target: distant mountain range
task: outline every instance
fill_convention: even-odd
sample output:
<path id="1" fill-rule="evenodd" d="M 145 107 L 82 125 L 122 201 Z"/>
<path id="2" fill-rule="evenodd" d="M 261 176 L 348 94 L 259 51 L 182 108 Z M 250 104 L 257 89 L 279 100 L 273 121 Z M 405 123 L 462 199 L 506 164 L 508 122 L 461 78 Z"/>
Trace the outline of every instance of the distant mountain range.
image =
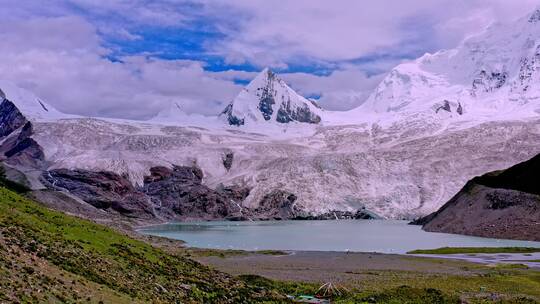
<path id="1" fill-rule="evenodd" d="M 388 218 L 415 218 L 433 212 L 452 197 L 469 179 L 487 172 L 502 169 L 528 159 L 540 152 L 540 62 L 540 12 L 536 11 L 510 25 L 493 25 L 483 33 L 465 41 L 456 49 L 438 52 L 398 66 L 390 72 L 362 106 L 347 112 L 326 111 L 294 91 L 272 71 L 265 69 L 228 105 L 221 115 L 212 118 L 187 115 L 175 104 L 147 122 L 85 117 L 63 114 L 31 93 L 5 82 L 0 82 L 0 151 L 5 164 L 34 189 L 50 189 L 68 194 L 97 209 L 157 219 L 218 218 L 298 218 L 342 213 L 349 216 L 368 214 Z"/>

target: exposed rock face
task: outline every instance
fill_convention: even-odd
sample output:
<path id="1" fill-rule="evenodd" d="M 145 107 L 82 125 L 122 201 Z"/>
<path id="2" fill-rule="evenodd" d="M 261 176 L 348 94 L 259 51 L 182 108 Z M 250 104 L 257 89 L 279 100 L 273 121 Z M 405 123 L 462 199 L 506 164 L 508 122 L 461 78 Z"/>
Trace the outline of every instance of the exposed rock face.
<path id="1" fill-rule="evenodd" d="M 229 217 L 236 217 L 241 215 L 241 207 L 233 200 L 232 196 L 233 191 L 229 193 L 225 191 L 216 191 L 202 184 L 203 175 L 201 169 L 194 167 L 183 167 L 177 166 L 172 169 L 161 167 L 155 167 L 151 169 L 151 175 L 146 177 L 144 183 L 143 192 L 149 196 L 159 212 L 169 216 L 184 219 L 221 219 Z"/>
<path id="2" fill-rule="evenodd" d="M 31 168 L 40 168 L 45 158 L 44 154 L 40 146 L 34 139 L 30 138 L 25 138 L 17 143 L 13 148 L 4 153 L 8 160 L 8 164 L 13 164 L 20 165 Z"/>
<path id="3" fill-rule="evenodd" d="M 263 116 L 266 121 L 271 120 L 273 112 L 273 105 L 277 103 L 274 98 L 274 84 L 276 77 L 276 75 L 270 71 L 268 71 L 267 76 L 267 81 L 265 86 L 256 89 L 261 93 L 257 94 L 260 97 L 258 107 Z"/>
<path id="4" fill-rule="evenodd" d="M 4 157 L 6 158 L 6 162 L 13 165 L 18 165 L 31 168 L 40 168 L 45 160 L 45 156 L 42 149 L 36 141 L 31 138 L 33 131 L 33 127 L 31 122 L 27 122 L 21 129 L 18 135 L 7 139 L 0 147 L 0 152 L 3 152 Z"/>
<path id="5" fill-rule="evenodd" d="M 301 216 L 306 216 L 295 204 L 297 199 L 296 195 L 286 191 L 280 190 L 274 190 L 268 194 L 264 196 L 259 205 L 254 211 L 254 212 L 258 217 L 263 218 L 279 220 L 292 219 Z"/>
<path id="6" fill-rule="evenodd" d="M 155 216 L 151 202 L 143 193 L 134 188 L 128 180 L 121 176 L 112 172 L 103 171 L 99 172 L 78 169 L 74 170 L 62 169 L 48 171 L 43 173 L 42 177 L 46 185 L 51 188 L 57 190 L 65 190 L 97 208 L 105 210 L 113 210 L 123 215 L 132 217 L 143 218 L 151 218 Z"/>
<path id="7" fill-rule="evenodd" d="M 290 99 L 289 101 L 282 103 L 278 111 L 276 119 L 277 122 L 284 123 L 295 121 L 307 123 L 311 123 L 315 124 L 320 123 L 321 119 L 319 116 L 310 111 L 310 108 L 306 105 L 301 106 L 296 108 L 291 107 Z"/>
<path id="8" fill-rule="evenodd" d="M 97 213 L 93 208 L 109 211 L 111 215 L 119 214 L 138 220 L 214 220 L 218 219 L 239 220 L 265 220 L 272 219 L 279 220 L 296 219 L 319 220 L 348 219 L 372 219 L 378 217 L 364 209 L 352 212 L 338 210 L 318 215 L 308 214 L 296 205 L 297 198 L 295 194 L 281 190 L 273 190 L 264 197 L 257 208 L 242 207 L 242 203 L 250 193 L 250 189 L 243 186 L 226 186 L 220 185 L 214 190 L 202 184 L 203 172 L 195 166 L 176 166 L 171 169 L 164 167 L 153 167 L 144 179 L 144 186 L 140 189 L 135 188 L 127 179 L 115 173 L 106 171 L 98 172 L 76 169 L 78 170 L 58 169 L 45 172 L 42 176 L 43 183 L 50 189 L 65 192 L 60 200 L 61 192 L 55 194 L 46 191 L 36 192 L 49 206 L 69 212 L 73 212 L 99 219 L 106 215 Z M 85 206 L 77 203 L 76 197 L 91 205 Z M 58 203 L 54 202 L 56 196 Z"/>
<path id="9" fill-rule="evenodd" d="M 540 10 L 537 10 L 529 17 L 528 22 L 532 23 L 536 23 L 536 22 L 540 21 Z"/>
<path id="10" fill-rule="evenodd" d="M 448 112 L 448 113 L 452 113 L 454 112 L 460 115 L 463 115 L 463 107 L 460 102 L 455 103 L 448 100 L 444 100 L 442 104 L 439 103 L 434 105 L 434 110 L 436 114 Z"/>
<path id="11" fill-rule="evenodd" d="M 250 188 L 243 186 L 237 185 L 227 186 L 219 185 L 216 190 L 218 192 L 228 197 L 234 201 L 239 204 L 245 200 L 250 193 Z"/>
<path id="12" fill-rule="evenodd" d="M 348 211 L 342 211 L 338 210 L 332 211 L 318 215 L 310 215 L 306 217 L 300 217 L 294 219 L 318 220 L 363 220 L 380 219 L 380 217 L 375 214 L 368 211 L 364 209 L 360 209 L 354 212 Z"/>
<path id="13" fill-rule="evenodd" d="M 493 172 L 473 179 L 447 203 L 436 212 L 418 220 L 412 223 L 423 225 L 423 229 L 427 231 L 472 235 L 486 237 L 540 241 L 540 154 L 530 160 L 519 164 L 501 172 Z"/>
<path id="14" fill-rule="evenodd" d="M 473 81 L 471 94 L 475 95 L 478 92 L 492 92 L 500 88 L 507 82 L 508 74 L 506 71 L 501 71 L 487 72 L 483 69 Z"/>
<path id="15" fill-rule="evenodd" d="M 227 117 L 227 121 L 229 124 L 230 125 L 239 126 L 244 125 L 244 119 L 238 117 L 233 114 L 233 104 L 231 103 L 225 108 L 221 114 L 226 116 Z"/>
<path id="16" fill-rule="evenodd" d="M 0 159 L 14 165 L 19 165 L 34 168 L 40 167 L 45 158 L 42 148 L 39 145 L 31 136 L 33 133 L 33 126 L 12 102 L 5 99 L 5 95 L 0 97 L 1 102 L 0 107 L 0 138 L 5 138 L 0 145 Z"/>
<path id="17" fill-rule="evenodd" d="M 234 158 L 234 153 L 230 152 L 227 152 L 223 157 L 223 163 L 224 167 L 228 170 L 230 170 L 232 166 Z"/>
<path id="18" fill-rule="evenodd" d="M 173 220 L 205 220 L 233 218 L 234 219 L 243 218 L 241 203 L 249 194 L 249 189 L 238 186 L 220 187 L 215 191 L 202 184 L 203 175 L 201 170 L 196 167 L 176 167 L 171 169 L 164 167 L 153 167 L 149 175 L 145 177 L 142 189 L 135 188 L 126 178 L 112 172 L 96 172 L 85 170 L 76 170 L 60 169 L 44 172 L 42 176 L 43 183 L 52 190 L 62 191 L 79 198 L 95 208 L 142 220 L 154 219 Z M 88 213 L 84 206 L 68 206 L 64 203 L 61 207 L 67 211 L 80 209 Z M 51 194 L 45 197 L 50 201 Z M 251 214 L 247 208 L 245 214 Z"/>
<path id="19" fill-rule="evenodd" d="M 1 102 L 0 107 L 0 138 L 1 138 L 10 134 L 24 125 L 27 121 L 26 119 L 15 105 L 10 101 L 5 99 L 5 95 L 0 98 Z"/>
<path id="20" fill-rule="evenodd" d="M 438 107 L 435 112 L 437 113 L 441 110 L 448 111 L 446 112 L 451 112 L 451 109 L 450 104 L 448 100 L 444 100 L 444 104 L 443 105 Z"/>
<path id="21" fill-rule="evenodd" d="M 31 136 L 33 133 L 33 126 L 13 103 L 7 99 L 4 93 L 0 91 L 0 138 L 6 138 L 0 145 L 0 160 L 3 160 L 10 164 L 24 166 L 32 168 L 36 168 L 40 167 L 45 158 L 42 148 L 39 145 Z M 16 131 L 20 132 L 17 135 Z"/>
<path id="22" fill-rule="evenodd" d="M 463 108 L 461 104 L 462 103 L 458 103 L 458 107 L 457 110 L 456 110 L 459 115 L 463 115 Z"/>

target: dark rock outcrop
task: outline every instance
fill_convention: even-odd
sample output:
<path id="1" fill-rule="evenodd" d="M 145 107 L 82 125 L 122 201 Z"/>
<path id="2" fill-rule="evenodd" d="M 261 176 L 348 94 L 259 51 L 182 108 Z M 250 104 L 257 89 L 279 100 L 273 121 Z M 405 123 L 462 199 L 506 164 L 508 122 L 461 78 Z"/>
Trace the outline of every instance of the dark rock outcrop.
<path id="1" fill-rule="evenodd" d="M 506 82 L 509 74 L 505 71 L 499 71 L 489 72 L 482 70 L 473 81 L 471 94 L 474 96 L 478 91 L 485 92 L 491 92 L 496 90 L 502 87 Z"/>
<path id="2" fill-rule="evenodd" d="M 309 215 L 305 217 L 298 217 L 294 219 L 301 220 L 367 220 L 380 219 L 380 217 L 375 214 L 364 209 L 360 209 L 356 211 L 344 211 L 336 210 L 317 215 Z"/>
<path id="3" fill-rule="evenodd" d="M 262 114 L 264 119 L 268 121 L 271 119 L 273 112 L 273 105 L 276 103 L 274 97 L 274 82 L 276 75 L 268 69 L 267 74 L 267 82 L 265 87 L 259 88 L 258 96 L 260 97 L 259 101 L 258 108 Z"/>
<path id="4" fill-rule="evenodd" d="M 209 220 L 234 218 L 232 219 L 244 218 L 243 209 L 240 204 L 249 194 L 249 189 L 239 186 L 221 186 L 214 190 L 202 184 L 203 174 L 199 168 L 177 166 L 172 169 L 164 167 L 155 167 L 151 168 L 150 174 L 144 178 L 144 186 L 139 189 L 135 187 L 124 177 L 112 172 L 103 171 L 99 172 L 77 169 L 73 170 L 65 169 L 50 170 L 42 174 L 42 181 L 49 189 L 66 192 L 77 197 L 96 208 L 134 218 L 141 219 L 149 219 L 160 218 L 166 220 Z M 247 208 L 245 213 L 250 214 Z"/>
<path id="5" fill-rule="evenodd" d="M 540 10 L 537 9 L 533 14 L 532 13 L 528 20 L 529 23 L 536 23 L 540 21 Z"/>
<path id="6" fill-rule="evenodd" d="M 33 168 L 40 168 L 45 160 L 45 157 L 42 149 L 39 145 L 31 136 L 33 133 L 33 126 L 12 102 L 2 97 L 0 107 L 0 138 L 5 138 L 0 147 L 0 160 L 13 165 L 18 165 Z"/>
<path id="7" fill-rule="evenodd" d="M 464 111 L 463 107 L 460 102 L 457 102 L 457 107 L 453 101 L 452 103 L 448 100 L 444 100 L 441 106 L 441 103 L 435 104 L 434 108 L 435 113 L 438 113 L 442 111 L 453 113 L 454 110 L 451 108 L 455 107 L 455 112 L 460 115 L 463 115 Z"/>
<path id="8" fill-rule="evenodd" d="M 461 103 L 458 102 L 458 106 L 456 111 L 459 115 L 463 115 L 463 108 L 461 104 Z"/>
<path id="9" fill-rule="evenodd" d="M 235 191 L 216 191 L 202 184 L 203 173 L 199 168 L 195 167 L 176 166 L 172 169 L 161 167 L 156 167 L 151 169 L 151 175 L 145 178 L 142 191 L 149 196 L 159 212 L 172 217 L 185 220 L 190 219 L 202 219 L 206 220 L 215 219 L 224 219 L 230 217 L 237 217 L 241 215 L 242 209 L 234 199 L 237 195 Z"/>
<path id="10" fill-rule="evenodd" d="M 171 168 L 158 166 L 150 169 L 150 174 L 144 177 L 144 185 L 139 188 L 134 187 L 127 178 L 112 172 L 103 171 L 97 172 L 79 169 L 59 169 L 47 171 L 42 174 L 42 183 L 50 189 L 58 191 L 58 195 L 64 193 L 61 208 L 68 210 L 80 210 L 81 214 L 94 218 L 110 218 L 104 214 L 97 214 L 92 208 L 104 210 L 113 216 L 122 215 L 130 218 L 149 222 L 163 220 L 230 220 L 234 221 L 253 220 L 324 220 L 347 219 L 374 219 L 379 217 L 362 208 L 354 212 L 337 210 L 321 214 L 309 214 L 296 205 L 297 198 L 295 194 L 282 190 L 272 190 L 263 197 L 256 208 L 243 207 L 242 203 L 250 195 L 250 190 L 247 186 L 235 185 L 228 186 L 220 185 L 214 190 L 203 184 L 203 173 L 197 166 L 175 166 Z M 46 198 L 49 205 L 60 206 L 51 200 L 55 195 L 50 192 L 39 193 Z M 75 201 L 75 197 L 90 205 L 67 206 Z"/>
<path id="11" fill-rule="evenodd" d="M 306 216 L 295 204 L 297 197 L 292 193 L 282 190 L 274 190 L 264 196 L 260 202 L 258 207 L 253 210 L 256 217 L 260 219 L 268 219 L 283 220 Z"/>
<path id="12" fill-rule="evenodd" d="M 99 209 L 108 210 L 113 210 L 125 216 L 141 218 L 151 218 L 155 216 L 152 204 L 145 194 L 139 191 L 125 178 L 115 173 L 104 171 L 97 172 L 79 169 L 72 170 L 66 169 L 58 169 L 44 172 L 42 178 L 45 185 L 54 190 L 67 191 L 95 207 Z"/>
<path id="13" fill-rule="evenodd" d="M 45 157 L 41 147 L 34 139 L 30 138 L 25 138 L 17 143 L 13 148 L 5 152 L 5 156 L 9 159 L 6 161 L 10 164 L 20 165 L 26 167 L 37 168 L 41 167 Z"/>
<path id="14" fill-rule="evenodd" d="M 233 104 L 231 103 L 225 108 L 221 114 L 226 116 L 228 121 L 229 125 L 239 126 L 244 125 L 244 120 L 243 118 L 239 118 L 232 113 L 233 109 Z"/>
<path id="15" fill-rule="evenodd" d="M 6 162 L 13 165 L 18 165 L 31 168 L 40 168 L 45 160 L 45 156 L 41 147 L 31 136 L 33 133 L 33 127 L 31 122 L 27 122 L 22 128 L 18 136 L 16 136 L 9 138 L 0 146 L 0 150 L 3 154 Z"/>
<path id="16" fill-rule="evenodd" d="M 27 120 L 15 105 L 10 101 L 2 97 L 0 100 L 2 100 L 0 106 L 0 139 L 10 134 L 21 127 L 26 124 Z"/>
<path id="17" fill-rule="evenodd" d="M 228 170 L 230 170 L 232 166 L 234 158 L 234 154 L 231 152 L 227 152 L 223 157 L 223 163 L 224 167 Z"/>
<path id="18" fill-rule="evenodd" d="M 441 110 L 448 111 L 446 112 L 451 112 L 451 108 L 450 104 L 448 100 L 444 100 L 444 104 L 443 105 L 438 107 L 435 112 L 437 113 Z"/>
<path id="19" fill-rule="evenodd" d="M 279 109 L 277 114 L 276 121 L 282 123 L 288 123 L 294 121 L 316 124 L 320 123 L 321 117 L 311 112 L 310 108 L 305 104 L 301 107 L 299 107 L 294 111 L 291 107 L 290 99 L 289 101 L 282 103 Z"/>
<path id="20" fill-rule="evenodd" d="M 423 229 L 427 231 L 472 235 L 486 237 L 540 241 L 540 153 L 532 159 L 514 166 L 506 170 L 489 173 L 473 179 L 447 203 L 436 212 L 418 220 L 412 223 L 423 225 Z"/>
<path id="21" fill-rule="evenodd" d="M 238 185 L 224 186 L 221 184 L 217 187 L 216 191 L 228 197 L 238 203 L 240 203 L 246 199 L 250 193 L 250 188 L 243 186 Z"/>

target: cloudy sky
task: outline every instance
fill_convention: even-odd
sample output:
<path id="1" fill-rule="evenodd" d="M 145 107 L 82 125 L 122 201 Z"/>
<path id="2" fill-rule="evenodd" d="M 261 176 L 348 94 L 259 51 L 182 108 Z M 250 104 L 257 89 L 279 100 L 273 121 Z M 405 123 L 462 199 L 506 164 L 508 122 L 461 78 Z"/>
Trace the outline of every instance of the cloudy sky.
<path id="1" fill-rule="evenodd" d="M 323 107 L 334 110 L 346 110 L 359 105 L 387 72 L 399 62 L 415 58 L 425 53 L 455 47 L 466 37 L 479 32 L 493 22 L 508 22 L 527 14 L 537 6 L 538 1 L 520 0 L 386 0 L 368 1 L 346 0 L 198 0 L 0 0 L 0 77 L 34 92 L 63 112 L 86 115 L 140 119 L 149 118 L 172 102 L 180 104 L 186 112 L 212 115 L 220 112 L 258 71 L 267 66 L 280 73 L 291 86 L 305 96 L 319 99 Z"/>

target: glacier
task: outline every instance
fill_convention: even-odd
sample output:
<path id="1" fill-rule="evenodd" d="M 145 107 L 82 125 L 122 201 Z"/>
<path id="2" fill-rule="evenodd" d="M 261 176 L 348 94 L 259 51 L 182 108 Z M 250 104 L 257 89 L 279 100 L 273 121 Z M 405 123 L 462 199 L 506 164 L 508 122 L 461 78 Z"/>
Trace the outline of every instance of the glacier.
<path id="1" fill-rule="evenodd" d="M 44 188 L 36 172 L 65 168 L 97 171 L 106 170 L 125 176 L 136 186 L 140 186 L 152 167 L 196 166 L 204 172 L 203 183 L 211 188 L 238 185 L 252 189 L 241 205 L 255 209 L 267 194 L 278 189 L 296 194 L 295 207 L 313 214 L 320 214 L 335 210 L 354 211 L 364 208 L 384 218 L 415 218 L 433 212 L 452 197 L 472 177 L 511 166 L 540 153 L 540 25 L 534 13 L 510 24 L 494 24 L 480 34 L 466 40 L 457 48 L 426 55 L 393 68 L 361 107 L 345 112 L 324 111 L 313 102 L 299 95 L 274 73 L 268 69 L 263 70 L 230 104 L 219 116 L 209 117 L 186 114 L 175 104 L 148 121 L 138 121 L 85 117 L 63 114 L 31 93 L 1 81 L 2 101 L 10 100 L 33 125 L 31 138 L 42 148 L 45 162 L 38 167 L 6 161 L 26 174 L 35 189 Z M 22 126 L 0 139 L 2 145 L 21 132 Z"/>

